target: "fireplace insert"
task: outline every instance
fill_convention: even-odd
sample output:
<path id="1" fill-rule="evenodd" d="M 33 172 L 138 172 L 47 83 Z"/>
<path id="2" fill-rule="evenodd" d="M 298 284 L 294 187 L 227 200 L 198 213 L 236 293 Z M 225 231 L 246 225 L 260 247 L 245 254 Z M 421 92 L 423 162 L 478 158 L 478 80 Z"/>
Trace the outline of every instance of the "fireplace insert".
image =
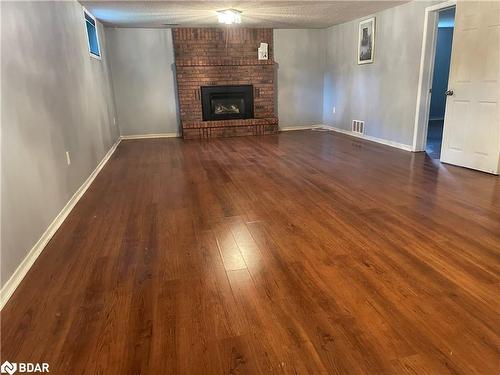
<path id="1" fill-rule="evenodd" d="M 237 119 L 253 118 L 254 114 L 253 103 L 253 85 L 241 85 L 239 86 L 201 86 L 202 100 L 202 112 L 204 121 L 214 120 Z"/>

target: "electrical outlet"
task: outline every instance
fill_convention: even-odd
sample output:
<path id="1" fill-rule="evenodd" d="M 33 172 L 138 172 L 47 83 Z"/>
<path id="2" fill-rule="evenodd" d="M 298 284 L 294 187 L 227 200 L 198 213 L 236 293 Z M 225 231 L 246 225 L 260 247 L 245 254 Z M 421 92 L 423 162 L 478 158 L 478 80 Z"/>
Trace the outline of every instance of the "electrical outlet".
<path id="1" fill-rule="evenodd" d="M 336 112 L 336 108 L 337 107 L 333 106 L 332 113 L 335 114 Z"/>
<path id="2" fill-rule="evenodd" d="M 70 165 L 71 164 L 71 160 L 69 151 L 66 151 L 66 155 L 67 165 Z"/>

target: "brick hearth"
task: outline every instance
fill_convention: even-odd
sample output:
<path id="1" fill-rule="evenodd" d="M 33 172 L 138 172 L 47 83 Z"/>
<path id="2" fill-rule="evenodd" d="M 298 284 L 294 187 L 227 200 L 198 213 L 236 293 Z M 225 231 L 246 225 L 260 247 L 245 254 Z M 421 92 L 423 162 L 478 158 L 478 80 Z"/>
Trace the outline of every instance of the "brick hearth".
<path id="1" fill-rule="evenodd" d="M 274 104 L 275 99 L 274 84 L 273 35 L 272 29 L 222 28 L 175 28 L 173 32 L 173 36 L 180 115 L 184 139 L 269 134 L 275 134 L 278 130 L 278 119 L 275 115 Z M 201 86 L 230 85 L 245 85 L 252 84 L 254 88 L 254 119 L 225 120 L 221 121 L 202 121 Z M 257 50 L 261 42 L 269 43 L 269 60 L 257 60 Z"/>

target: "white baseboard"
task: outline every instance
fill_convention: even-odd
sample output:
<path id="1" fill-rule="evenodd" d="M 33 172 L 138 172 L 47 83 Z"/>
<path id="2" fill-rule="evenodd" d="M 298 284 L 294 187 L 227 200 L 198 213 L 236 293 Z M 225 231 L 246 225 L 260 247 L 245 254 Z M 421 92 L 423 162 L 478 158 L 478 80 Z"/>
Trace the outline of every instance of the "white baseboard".
<path id="1" fill-rule="evenodd" d="M 121 138 L 123 140 L 138 139 L 159 138 L 175 138 L 181 136 L 177 133 L 160 133 L 158 134 L 151 134 L 131 135 L 122 135 Z"/>
<path id="2" fill-rule="evenodd" d="M 21 282 L 45 247 L 77 203 L 89 187 L 115 151 L 121 140 L 120 137 L 107 153 L 87 179 L 74 194 L 48 227 L 17 268 L 13 274 L 0 290 L 0 311 L 4 307 L 7 302 Z"/>
<path id="3" fill-rule="evenodd" d="M 322 127 L 322 125 L 310 125 L 306 126 L 297 126 L 281 127 L 280 126 L 279 131 L 287 131 L 304 130 L 308 130 Z"/>
<path id="4" fill-rule="evenodd" d="M 326 125 L 322 125 L 322 128 L 348 135 L 353 137 L 360 138 L 365 140 L 374 142 L 393 147 L 407 151 L 414 152 L 413 147 L 410 145 L 392 141 L 370 136 L 364 134 L 360 134 L 353 132 L 349 130 L 341 129 Z"/>

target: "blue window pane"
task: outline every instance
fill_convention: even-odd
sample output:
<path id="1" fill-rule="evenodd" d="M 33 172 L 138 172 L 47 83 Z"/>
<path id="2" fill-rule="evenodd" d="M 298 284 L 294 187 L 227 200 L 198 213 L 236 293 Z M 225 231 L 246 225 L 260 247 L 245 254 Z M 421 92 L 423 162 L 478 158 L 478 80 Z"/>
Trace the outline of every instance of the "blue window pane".
<path id="1" fill-rule="evenodd" d="M 93 18 L 88 14 L 84 12 L 86 21 L 90 22 L 91 24 L 95 26 L 95 22 Z"/>
<path id="2" fill-rule="evenodd" d="M 97 56 L 100 56 L 100 54 L 97 36 L 97 32 L 96 27 L 92 24 L 88 22 L 86 22 L 87 31 L 89 44 L 89 49 L 91 53 Z"/>

